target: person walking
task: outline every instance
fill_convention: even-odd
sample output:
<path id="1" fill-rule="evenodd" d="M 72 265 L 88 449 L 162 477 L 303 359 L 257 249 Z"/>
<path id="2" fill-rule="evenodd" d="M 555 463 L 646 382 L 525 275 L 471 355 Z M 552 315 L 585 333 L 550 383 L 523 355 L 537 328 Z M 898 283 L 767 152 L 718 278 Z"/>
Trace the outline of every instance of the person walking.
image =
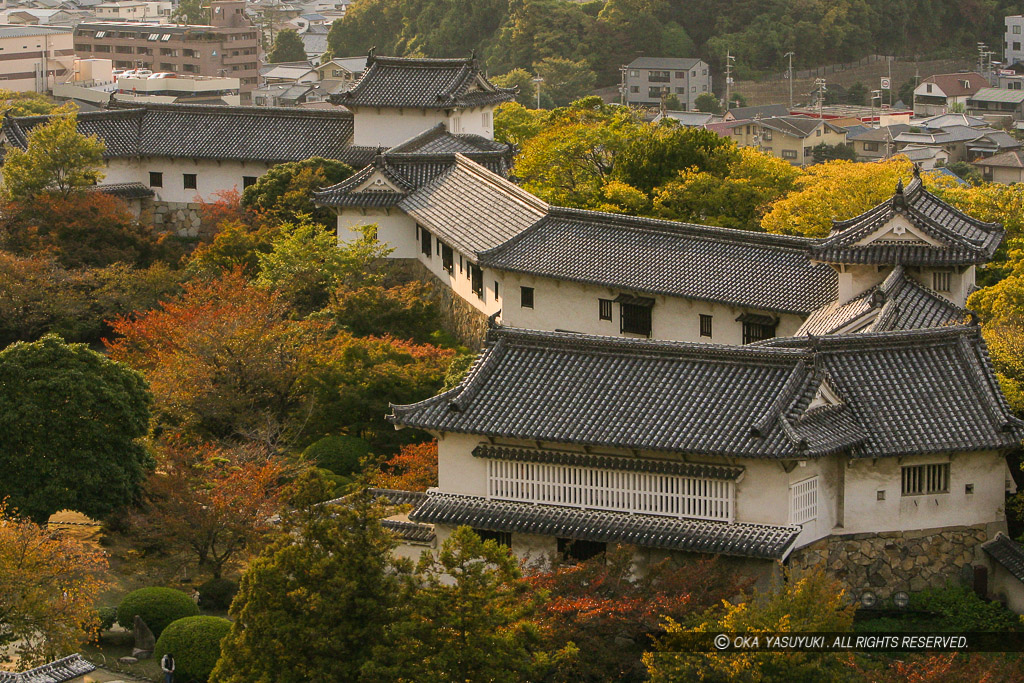
<path id="1" fill-rule="evenodd" d="M 161 668 L 164 673 L 164 679 L 165 683 L 173 683 L 174 679 L 175 662 L 172 653 L 166 653 L 161 660 Z"/>

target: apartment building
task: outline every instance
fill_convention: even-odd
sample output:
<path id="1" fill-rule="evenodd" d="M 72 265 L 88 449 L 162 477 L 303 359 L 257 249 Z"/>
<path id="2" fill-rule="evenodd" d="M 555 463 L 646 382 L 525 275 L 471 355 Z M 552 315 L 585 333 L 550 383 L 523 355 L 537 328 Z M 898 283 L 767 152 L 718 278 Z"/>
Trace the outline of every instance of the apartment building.
<path id="1" fill-rule="evenodd" d="M 692 111 L 696 109 L 695 101 L 701 95 L 712 91 L 710 68 L 706 62 L 697 58 L 667 58 L 639 57 L 625 67 L 624 85 L 626 103 L 635 106 L 660 106 L 663 91 L 666 95 L 674 95 L 679 101 L 683 111 Z"/>
<path id="2" fill-rule="evenodd" d="M 185 75 L 238 78 L 242 105 L 249 103 L 259 80 L 258 31 L 245 14 L 245 3 L 233 0 L 215 1 L 211 5 L 211 23 L 207 25 L 189 25 L 121 22 L 96 22 L 80 24 L 75 30 L 74 49 L 80 58 L 111 58 L 115 69 L 147 68 L 157 72 L 168 72 Z"/>
<path id="3" fill-rule="evenodd" d="M 72 29 L 65 27 L 0 25 L 0 78 L 0 88 L 20 92 L 42 92 L 51 90 L 53 85 L 68 74 L 74 59 Z"/>
<path id="4" fill-rule="evenodd" d="M 1005 27 L 1004 44 L 1005 48 L 1004 53 L 1004 64 L 1011 65 L 1020 62 L 1024 62 L 1024 46 L 1021 45 L 1024 40 L 1024 16 L 1020 15 L 1013 16 L 1006 16 L 1004 20 Z"/>

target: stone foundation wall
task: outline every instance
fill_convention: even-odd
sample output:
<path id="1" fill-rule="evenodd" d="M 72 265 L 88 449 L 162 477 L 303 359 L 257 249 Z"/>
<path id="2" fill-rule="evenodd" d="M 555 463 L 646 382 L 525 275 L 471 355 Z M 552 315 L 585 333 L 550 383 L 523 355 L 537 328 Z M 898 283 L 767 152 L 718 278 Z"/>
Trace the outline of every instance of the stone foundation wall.
<path id="1" fill-rule="evenodd" d="M 200 235 L 203 229 L 200 203 L 184 203 L 156 201 L 152 203 L 150 218 L 146 223 L 151 224 L 157 233 L 173 233 L 180 237 L 196 237 Z"/>
<path id="2" fill-rule="evenodd" d="M 953 527 L 914 531 L 870 533 L 830 536 L 793 552 L 788 563 L 795 574 L 823 565 L 827 574 L 841 581 L 854 597 L 868 589 L 883 599 L 900 590 L 913 592 L 929 588 L 940 588 L 950 581 L 970 581 L 973 563 L 984 562 L 979 546 L 989 538 L 985 525 Z"/>
<path id="3" fill-rule="evenodd" d="M 454 336 L 463 344 L 474 350 L 482 349 L 488 327 L 487 318 L 484 314 L 465 301 L 444 284 L 417 259 L 388 259 L 387 278 L 389 282 L 394 283 L 418 280 L 429 286 L 429 298 L 439 307 L 442 327 Z"/>

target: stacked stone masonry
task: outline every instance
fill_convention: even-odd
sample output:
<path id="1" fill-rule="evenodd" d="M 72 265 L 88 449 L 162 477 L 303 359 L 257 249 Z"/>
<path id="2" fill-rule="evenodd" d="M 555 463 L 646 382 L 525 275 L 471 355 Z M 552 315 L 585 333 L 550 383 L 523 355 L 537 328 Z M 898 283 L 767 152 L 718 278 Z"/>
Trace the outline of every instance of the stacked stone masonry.
<path id="1" fill-rule="evenodd" d="M 950 582 L 958 582 L 968 578 L 975 563 L 984 562 L 979 546 L 990 538 L 984 525 L 899 532 L 868 533 L 830 536 L 794 552 L 789 561 L 791 568 L 798 574 L 823 565 L 827 573 L 842 582 L 854 597 L 868 589 L 884 600 L 897 591 L 918 591 L 928 588 L 939 588 Z"/>

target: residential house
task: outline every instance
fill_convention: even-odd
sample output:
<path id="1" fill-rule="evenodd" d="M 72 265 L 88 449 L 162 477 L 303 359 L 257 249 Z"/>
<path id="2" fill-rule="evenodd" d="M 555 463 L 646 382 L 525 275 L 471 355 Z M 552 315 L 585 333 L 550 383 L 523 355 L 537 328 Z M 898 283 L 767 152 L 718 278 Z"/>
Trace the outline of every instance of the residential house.
<path id="1" fill-rule="evenodd" d="M 947 113 L 952 105 L 957 104 L 966 107 L 968 98 L 983 88 L 991 87 L 989 81 L 981 74 L 973 72 L 950 74 L 939 74 L 927 77 L 914 89 L 914 103 L 913 108 L 915 116 L 928 116 Z"/>
<path id="2" fill-rule="evenodd" d="M 71 27 L 78 23 L 82 20 L 82 14 L 64 9 L 52 9 L 20 8 L 15 10 L 10 10 L 4 13 L 4 21 L 8 24 L 22 26 L 50 26 Z"/>
<path id="3" fill-rule="evenodd" d="M 846 131 L 827 120 L 816 119 L 800 116 L 779 116 L 749 120 L 735 120 L 705 126 L 724 136 L 725 131 L 740 146 L 754 146 L 767 153 L 790 162 L 794 165 L 804 166 L 814 163 L 813 148 L 820 144 L 835 145 L 847 143 Z"/>
<path id="4" fill-rule="evenodd" d="M 656 124 L 665 119 L 676 121 L 681 127 L 702 127 L 720 120 L 719 117 L 713 114 L 695 111 L 691 112 L 685 111 L 669 111 L 671 110 L 660 113 L 651 122 Z"/>
<path id="5" fill-rule="evenodd" d="M 943 167 L 949 163 L 950 155 L 943 147 L 923 145 L 909 144 L 904 146 L 899 150 L 898 154 L 904 156 L 915 165 L 917 169 L 931 171 Z"/>
<path id="6" fill-rule="evenodd" d="M 724 115 L 723 120 L 727 122 L 732 121 L 753 119 L 758 117 L 762 118 L 767 118 L 787 116 L 791 113 L 786 105 L 780 104 L 765 105 L 731 108 Z"/>
<path id="7" fill-rule="evenodd" d="M 315 67 L 321 81 L 333 81 L 354 84 L 366 69 L 366 57 L 358 57 L 340 58 L 336 57 Z"/>
<path id="8" fill-rule="evenodd" d="M 452 133 L 476 134 L 493 140 L 493 111 L 500 104 L 514 99 L 514 89 L 496 87 L 485 77 L 475 57 L 467 59 L 435 59 L 378 57 L 372 52 L 366 58 L 364 73 L 350 89 L 332 96 L 331 103 L 343 105 L 357 116 L 353 144 L 375 146 L 394 146 L 441 122 Z"/>
<path id="9" fill-rule="evenodd" d="M 1013 65 L 1020 62 L 1024 62 L 1024 52 L 1022 32 L 1024 29 L 1024 16 L 1018 15 L 1006 16 L 1004 19 L 1005 30 L 1004 39 L 1004 64 L 1009 65 Z"/>
<path id="10" fill-rule="evenodd" d="M 20 92 L 48 92 L 57 83 L 70 75 L 75 56 L 72 29 L 61 27 L 0 25 L 0 50 L 5 69 L 0 73 L 0 88 Z"/>
<path id="11" fill-rule="evenodd" d="M 847 131 L 847 142 L 852 145 L 859 160 L 872 160 L 887 159 L 895 154 L 896 150 L 895 138 L 901 133 L 910 129 L 908 124 L 895 124 L 876 128 L 866 127 L 856 131 Z"/>
<path id="12" fill-rule="evenodd" d="M 899 152 L 911 144 L 916 148 L 927 147 L 943 149 L 948 155 L 949 164 L 961 161 L 970 161 L 1020 147 L 1021 143 L 1004 131 L 988 128 L 979 128 L 960 125 L 952 125 L 941 128 L 911 128 L 899 134 L 895 139 Z"/>
<path id="13" fill-rule="evenodd" d="M 96 22 L 80 24 L 75 30 L 75 50 L 80 58 L 112 58 L 116 69 L 148 68 L 152 71 L 239 78 L 242 104 L 251 103 L 251 92 L 256 89 L 259 80 L 258 33 L 245 13 L 245 3 L 237 0 L 215 0 L 210 4 L 211 24 L 194 26 L 173 24 Z"/>
<path id="14" fill-rule="evenodd" d="M 1003 120 L 1024 120 L 1024 90 L 993 88 L 983 88 L 970 97 L 967 102 L 967 111 L 977 116 L 986 116 L 990 121 Z"/>
<path id="15" fill-rule="evenodd" d="M 625 67 L 624 83 L 626 103 L 633 106 L 657 107 L 661 105 L 662 95 L 673 95 L 678 99 L 683 110 L 692 111 L 696 109 L 695 101 L 701 94 L 712 93 L 712 80 L 709 64 L 698 58 L 682 58 L 638 57 Z"/>
<path id="16" fill-rule="evenodd" d="M 1024 152 L 1020 149 L 1014 149 L 972 162 L 973 166 L 979 170 L 986 181 L 1004 184 L 1011 184 L 1024 182 Z"/>
<path id="17" fill-rule="evenodd" d="M 308 60 L 315 64 L 319 64 L 321 60 L 322 55 L 327 52 L 329 47 L 328 42 L 329 26 L 313 25 L 300 35 L 301 40 Z"/>
<path id="18" fill-rule="evenodd" d="M 285 62 L 283 63 L 269 63 L 260 66 L 260 77 L 262 85 L 291 85 L 303 83 L 317 83 L 320 79 L 319 73 L 310 62 Z"/>

